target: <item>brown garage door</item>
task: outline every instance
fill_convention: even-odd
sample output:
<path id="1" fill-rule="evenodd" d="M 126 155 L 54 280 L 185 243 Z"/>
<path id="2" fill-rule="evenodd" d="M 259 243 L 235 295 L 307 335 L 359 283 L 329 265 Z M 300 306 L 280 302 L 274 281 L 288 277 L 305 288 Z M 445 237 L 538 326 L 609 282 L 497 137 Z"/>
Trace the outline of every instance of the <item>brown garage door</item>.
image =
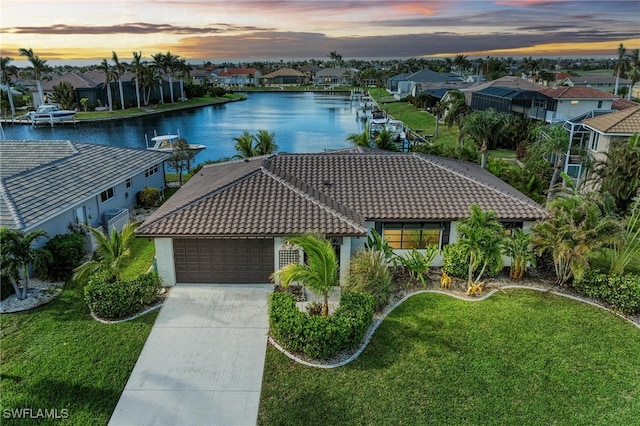
<path id="1" fill-rule="evenodd" d="M 266 283 L 270 281 L 268 276 L 274 271 L 274 261 L 273 240 L 266 239 L 223 240 L 219 239 L 173 239 L 176 274 L 177 283 Z"/>

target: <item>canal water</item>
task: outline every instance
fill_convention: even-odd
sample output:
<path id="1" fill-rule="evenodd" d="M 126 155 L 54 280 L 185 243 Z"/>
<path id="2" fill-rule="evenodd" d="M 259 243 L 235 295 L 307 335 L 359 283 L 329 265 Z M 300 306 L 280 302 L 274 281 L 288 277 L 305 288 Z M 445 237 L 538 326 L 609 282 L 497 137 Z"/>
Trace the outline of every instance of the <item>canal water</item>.
<path id="1" fill-rule="evenodd" d="M 110 145 L 122 147 L 145 148 L 145 135 L 150 139 L 155 134 L 180 133 L 189 143 L 206 145 L 206 149 L 198 154 L 195 160 L 198 163 L 236 155 L 234 138 L 241 135 L 245 129 L 254 134 L 259 130 L 264 129 L 274 133 L 279 152 L 303 153 L 343 148 L 351 145 L 345 140 L 349 134 L 364 131 L 362 116 L 358 114 L 358 103 L 350 100 L 350 95 L 343 93 L 281 92 L 261 93 L 249 92 L 245 101 L 201 107 L 192 110 L 176 111 L 151 116 L 109 121 L 54 126 L 4 125 L 4 139 L 35 140 L 48 140 L 59 139 Z"/>

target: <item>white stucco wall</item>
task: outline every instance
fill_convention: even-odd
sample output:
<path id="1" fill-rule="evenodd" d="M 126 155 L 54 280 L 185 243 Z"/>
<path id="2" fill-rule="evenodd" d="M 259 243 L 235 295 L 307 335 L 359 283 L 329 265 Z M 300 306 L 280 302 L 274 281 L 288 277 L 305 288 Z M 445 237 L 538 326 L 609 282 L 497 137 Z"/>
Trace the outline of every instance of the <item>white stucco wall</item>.
<path id="1" fill-rule="evenodd" d="M 163 281 L 163 286 L 172 286 L 176 285 L 176 279 L 174 262 L 173 243 L 171 238 L 155 238 L 154 240 L 156 253 L 155 258 L 157 263 L 158 273 Z"/>

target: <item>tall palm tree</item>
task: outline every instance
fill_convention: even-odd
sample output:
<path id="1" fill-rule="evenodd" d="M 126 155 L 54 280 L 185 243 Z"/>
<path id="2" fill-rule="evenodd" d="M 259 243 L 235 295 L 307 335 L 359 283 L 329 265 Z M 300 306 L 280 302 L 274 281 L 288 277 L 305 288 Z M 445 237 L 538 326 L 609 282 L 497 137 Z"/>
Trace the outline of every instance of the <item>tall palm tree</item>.
<path id="1" fill-rule="evenodd" d="M 569 149 L 570 145 L 569 133 L 560 125 L 554 125 L 547 127 L 540 127 L 535 130 L 538 136 L 538 140 L 532 148 L 534 152 L 533 154 L 538 153 L 555 159 L 553 165 L 554 171 L 549 186 L 547 197 L 548 203 L 554 196 L 556 186 L 560 180 L 560 174 L 564 166 L 565 156 Z"/>
<path id="2" fill-rule="evenodd" d="M 123 86 L 122 77 L 126 70 L 126 64 L 120 62 L 117 55 L 115 51 L 112 51 L 112 60 L 114 63 L 113 74 L 118 82 L 121 107 L 122 110 L 125 110 L 125 104 Z"/>
<path id="3" fill-rule="evenodd" d="M 486 168 L 489 143 L 496 141 L 505 130 L 506 119 L 506 115 L 491 109 L 483 111 L 475 111 L 468 116 L 464 118 L 462 129 L 462 135 L 471 137 L 480 146 L 481 158 L 481 167 Z"/>
<path id="4" fill-rule="evenodd" d="M 621 42 L 617 50 L 618 58 L 613 69 L 613 74 L 616 78 L 614 93 L 614 95 L 618 95 L 619 87 L 619 81 L 621 77 L 625 74 L 629 67 L 629 64 L 627 60 L 626 53 L 627 50 Z"/>
<path id="5" fill-rule="evenodd" d="M 504 236 L 504 228 L 500 223 L 495 212 L 491 211 L 484 212 L 479 206 L 475 205 L 469 206 L 470 216 L 459 221 L 457 228 L 460 238 L 457 243 L 463 248 L 465 256 L 469 258 L 468 273 L 468 290 L 479 283 L 484 273 L 491 267 L 499 268 L 503 265 L 502 260 L 502 247 Z M 479 270 L 478 273 L 474 280 L 474 274 Z"/>
<path id="6" fill-rule="evenodd" d="M 253 142 L 254 142 L 254 137 L 247 129 L 239 136 L 234 138 L 235 144 L 235 149 L 239 153 L 233 157 L 237 158 L 247 158 L 252 157 L 256 155 Z"/>
<path id="7" fill-rule="evenodd" d="M 137 108 L 139 109 L 141 108 L 141 104 L 140 83 L 143 78 L 143 74 L 145 69 L 145 63 L 142 59 L 142 52 L 132 52 L 133 56 L 133 60 L 130 66 L 132 71 L 135 75 L 135 84 L 136 90 Z"/>
<path id="8" fill-rule="evenodd" d="M 630 68 L 628 78 L 629 76 L 630 84 L 629 90 L 627 94 L 627 99 L 631 100 L 633 88 L 636 83 L 640 80 L 640 49 L 635 49 L 628 55 Z"/>
<path id="9" fill-rule="evenodd" d="M 162 75 L 165 70 L 165 57 L 161 52 L 151 56 L 154 62 L 154 67 L 157 71 L 157 75 L 160 93 L 160 103 L 164 105 L 164 99 L 163 80 Z"/>
<path id="10" fill-rule="evenodd" d="M 163 57 L 164 70 L 167 72 L 169 79 L 169 83 L 170 95 L 171 103 L 174 103 L 174 95 L 173 80 L 173 76 L 179 66 L 179 56 L 171 54 L 169 50 Z"/>
<path id="11" fill-rule="evenodd" d="M 26 299 L 29 285 L 29 267 L 32 266 L 38 267 L 46 264 L 47 260 L 50 260 L 51 255 L 48 251 L 41 249 L 37 249 L 31 246 L 37 239 L 47 237 L 47 233 L 41 229 L 32 230 L 25 234 L 22 230 L 3 228 L 0 231 L 0 263 L 2 270 L 2 276 L 10 279 L 19 299 Z M 24 284 L 21 288 L 18 284 L 21 275 L 24 280 Z"/>
<path id="12" fill-rule="evenodd" d="M 106 59 L 103 60 L 98 68 L 105 73 L 105 79 L 104 83 L 107 94 L 107 98 L 110 112 L 113 112 L 113 103 L 111 90 L 111 86 L 110 84 L 114 77 L 113 72 L 111 67 L 108 63 Z"/>
<path id="13" fill-rule="evenodd" d="M 15 114 L 15 107 L 11 89 L 10 84 L 11 80 L 11 76 L 17 75 L 18 71 L 17 67 L 9 64 L 14 60 L 9 57 L 0 57 L 0 63 L 1 83 L 6 86 L 7 90 L 8 99 L 12 116 L 16 115 Z"/>
<path id="14" fill-rule="evenodd" d="M 443 106 L 443 122 L 449 129 L 454 125 L 458 125 L 459 135 L 459 140 L 461 147 L 463 144 L 462 125 L 464 118 L 470 112 L 470 108 L 466 103 L 465 95 L 459 90 L 454 90 L 447 93 L 448 99 Z"/>
<path id="15" fill-rule="evenodd" d="M 113 227 L 108 238 L 101 230 L 91 227 L 87 227 L 92 234 L 97 244 L 96 254 L 95 258 L 86 262 L 78 267 L 74 273 L 73 279 L 81 283 L 86 283 L 91 275 L 98 273 L 105 273 L 107 281 L 118 281 L 123 267 L 123 262 L 129 254 L 129 248 L 134 238 L 135 225 L 129 221 L 123 228 L 120 233 Z"/>
<path id="16" fill-rule="evenodd" d="M 187 60 L 180 58 L 177 63 L 177 74 L 180 79 L 180 88 L 181 94 L 180 99 L 185 100 L 186 98 L 184 87 L 184 79 L 190 77 L 190 71 L 194 68 L 190 65 L 185 61 Z"/>
<path id="17" fill-rule="evenodd" d="M 467 58 L 467 55 L 461 54 L 455 56 L 453 63 L 456 67 L 457 71 L 460 73 L 464 71 L 468 68 L 469 64 L 469 62 Z"/>
<path id="18" fill-rule="evenodd" d="M 390 151 L 397 151 L 398 149 L 393 139 L 393 133 L 386 128 L 379 132 L 374 141 L 376 148 L 383 150 Z"/>
<path id="19" fill-rule="evenodd" d="M 154 64 L 148 65 L 143 68 L 141 76 L 140 84 L 142 88 L 143 96 L 143 101 L 145 106 L 149 104 L 150 100 L 151 94 L 154 89 L 159 87 L 159 90 L 163 90 L 159 83 L 161 80 L 160 74 L 161 72 Z"/>
<path id="20" fill-rule="evenodd" d="M 362 133 L 352 133 L 347 136 L 346 141 L 350 142 L 356 146 L 371 148 L 371 140 L 370 129 L 368 125 L 366 125 Z"/>
<path id="21" fill-rule="evenodd" d="M 269 132 L 266 130 L 259 130 L 254 137 L 255 141 L 255 145 L 254 152 L 257 156 L 273 154 L 277 151 L 278 147 L 275 141 L 275 136 L 274 132 Z"/>
<path id="22" fill-rule="evenodd" d="M 308 234 L 292 237 L 287 240 L 291 243 L 298 246 L 303 250 L 306 255 L 306 263 L 292 263 L 280 269 L 272 274 L 272 278 L 281 283 L 284 287 L 288 286 L 291 282 L 297 281 L 302 283 L 309 288 L 312 292 L 323 296 L 322 316 L 328 316 L 328 294 L 331 289 L 338 284 L 338 265 L 335 252 L 330 241 L 320 235 Z"/>
<path id="23" fill-rule="evenodd" d="M 532 242 L 539 254 L 546 251 L 552 254 L 555 270 L 557 284 L 564 285 L 573 278 L 580 278 L 589 267 L 592 255 L 619 238 L 620 225 L 617 221 L 604 214 L 598 202 L 591 198 L 593 193 L 586 195 L 575 192 L 568 195 L 561 195 L 552 200 L 548 207 L 550 215 L 544 220 L 533 225 L 534 236 Z"/>
<path id="24" fill-rule="evenodd" d="M 34 78 L 36 82 L 40 98 L 40 102 L 44 102 L 44 92 L 42 87 L 41 80 L 43 77 L 43 73 L 50 69 L 48 65 L 46 60 L 42 60 L 39 56 L 35 55 L 31 47 L 28 49 L 22 48 L 19 51 L 21 56 L 25 56 L 31 64 L 29 70 L 33 72 Z"/>

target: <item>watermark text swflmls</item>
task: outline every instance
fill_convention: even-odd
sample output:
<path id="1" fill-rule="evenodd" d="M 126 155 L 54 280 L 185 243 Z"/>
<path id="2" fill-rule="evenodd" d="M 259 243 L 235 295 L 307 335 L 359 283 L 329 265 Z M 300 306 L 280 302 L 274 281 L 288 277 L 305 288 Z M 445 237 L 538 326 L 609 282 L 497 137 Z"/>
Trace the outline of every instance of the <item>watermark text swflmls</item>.
<path id="1" fill-rule="evenodd" d="M 14 409 L 4 408 L 2 414 L 3 418 L 8 419 L 65 419 L 69 417 L 69 413 L 67 408 L 59 409 L 56 408 L 48 409 L 20 408 L 12 408 Z"/>

